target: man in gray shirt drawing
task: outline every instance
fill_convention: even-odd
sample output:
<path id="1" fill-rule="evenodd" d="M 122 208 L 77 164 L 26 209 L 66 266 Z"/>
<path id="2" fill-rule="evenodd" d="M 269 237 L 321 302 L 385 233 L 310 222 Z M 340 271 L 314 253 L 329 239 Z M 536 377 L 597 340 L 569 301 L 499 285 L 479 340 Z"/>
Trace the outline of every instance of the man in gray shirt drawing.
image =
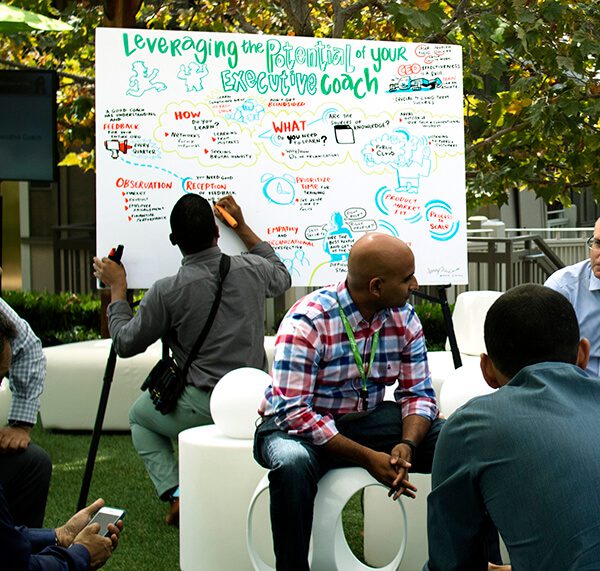
<path id="1" fill-rule="evenodd" d="M 245 222 L 240 208 L 231 195 L 221 199 L 217 204 L 234 218 L 238 225 L 233 229 L 249 251 L 248 255 L 231 257 L 231 267 L 223 283 L 222 299 L 210 332 L 189 370 L 186 387 L 174 411 L 165 416 L 156 410 L 148 394 L 144 392 L 131 407 L 129 415 L 133 444 L 142 458 L 159 497 L 171 504 L 166 520 L 170 524 L 178 525 L 179 506 L 178 469 L 171 442 L 183 429 L 212 423 L 209 405 L 211 391 L 224 374 L 243 365 L 266 370 L 267 364 L 264 348 L 264 299 L 282 294 L 292 284 L 289 273 L 270 245 L 260 239 Z M 126 300 L 127 281 L 124 267 L 106 258 L 94 258 L 94 275 L 111 288 L 111 303 L 108 308 L 109 330 L 117 355 L 127 358 L 142 352 L 159 338 L 165 339 L 181 369 L 207 319 L 218 286 L 221 251 L 217 245 L 219 234 L 211 206 L 204 198 L 194 194 L 187 194 L 180 198 L 170 214 L 171 242 L 179 247 L 184 257 L 178 273 L 155 282 L 145 295 L 135 316 Z M 220 211 L 216 209 L 216 215 L 228 226 Z"/>

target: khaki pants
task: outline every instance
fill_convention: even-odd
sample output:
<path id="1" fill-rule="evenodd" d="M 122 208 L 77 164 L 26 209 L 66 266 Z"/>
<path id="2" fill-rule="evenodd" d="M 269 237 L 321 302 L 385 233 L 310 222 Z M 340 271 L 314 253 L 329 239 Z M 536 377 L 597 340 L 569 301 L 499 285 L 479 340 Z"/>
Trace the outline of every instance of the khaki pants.
<path id="1" fill-rule="evenodd" d="M 156 410 L 147 392 L 143 393 L 132 406 L 129 412 L 129 421 L 131 429 L 133 445 L 142 459 L 159 497 L 178 485 L 178 463 L 174 453 L 172 440 L 177 438 L 178 434 L 185 429 L 214 423 L 210 411 L 210 393 L 187 384 L 174 412 L 164 415 Z"/>

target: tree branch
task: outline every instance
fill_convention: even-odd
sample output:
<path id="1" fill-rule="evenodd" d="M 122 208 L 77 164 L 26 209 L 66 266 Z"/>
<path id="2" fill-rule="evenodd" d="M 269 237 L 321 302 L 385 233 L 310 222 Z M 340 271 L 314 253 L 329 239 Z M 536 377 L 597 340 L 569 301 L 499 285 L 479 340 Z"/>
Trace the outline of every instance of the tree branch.
<path id="1" fill-rule="evenodd" d="M 287 15 L 294 31 L 295 35 L 312 37 L 314 36 L 314 32 L 310 18 L 310 7 L 307 0 L 280 0 L 280 3 Z"/>
<path id="2" fill-rule="evenodd" d="M 347 15 L 347 19 L 354 17 L 358 13 L 364 9 L 365 7 L 372 6 L 376 5 L 381 6 L 381 4 L 375 0 L 359 0 L 354 3 L 348 6 L 343 9 L 346 15 Z"/>
<path id="3" fill-rule="evenodd" d="M 472 145 L 466 147 L 466 155 L 476 151 L 483 147 L 488 146 L 503 136 L 513 132 L 519 131 L 529 126 L 529 122 L 523 122 L 501 130 L 481 141 Z"/>
<path id="4" fill-rule="evenodd" d="M 249 22 L 237 7 L 232 7 L 224 14 L 239 25 L 240 29 L 247 33 L 254 34 L 262 34 L 263 32 Z"/>
<path id="5" fill-rule="evenodd" d="M 366 7 L 371 6 L 375 6 L 382 9 L 381 3 L 376 0 L 359 0 L 345 7 L 342 6 L 340 0 L 332 0 L 331 4 L 332 4 L 334 14 L 333 19 L 333 23 L 332 38 L 338 38 L 342 37 L 347 21 L 362 11 Z"/>
<path id="6" fill-rule="evenodd" d="M 438 32 L 432 34 L 423 40 L 424 43 L 440 43 L 445 39 L 447 35 L 454 26 L 459 19 L 463 18 L 466 14 L 466 8 L 468 0 L 460 0 L 460 1 L 455 9 L 454 14 L 445 26 Z"/>

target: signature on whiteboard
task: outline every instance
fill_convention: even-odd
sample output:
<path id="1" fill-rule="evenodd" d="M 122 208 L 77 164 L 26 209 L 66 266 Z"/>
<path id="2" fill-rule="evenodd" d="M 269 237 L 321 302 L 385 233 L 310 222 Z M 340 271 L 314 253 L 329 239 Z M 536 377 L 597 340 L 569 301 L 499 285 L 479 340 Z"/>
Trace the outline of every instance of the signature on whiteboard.
<path id="1" fill-rule="evenodd" d="M 446 276 L 451 276 L 453 277 L 462 275 L 462 269 L 459 267 L 450 267 L 450 268 L 443 266 L 431 268 L 427 269 L 427 275 Z"/>

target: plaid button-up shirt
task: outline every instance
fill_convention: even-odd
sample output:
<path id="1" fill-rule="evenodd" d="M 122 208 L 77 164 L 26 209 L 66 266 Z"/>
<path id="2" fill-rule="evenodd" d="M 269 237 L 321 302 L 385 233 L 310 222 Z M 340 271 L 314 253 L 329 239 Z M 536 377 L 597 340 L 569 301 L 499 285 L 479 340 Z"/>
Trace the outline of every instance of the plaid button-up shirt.
<path id="1" fill-rule="evenodd" d="M 0 299 L 0 310 L 14 325 L 17 331 L 17 337 L 10 343 L 12 352 L 12 360 L 8 374 L 9 383 L 12 393 L 12 400 L 8 418 L 12 421 L 20 421 L 35 424 L 40 406 L 39 398 L 42 392 L 46 373 L 46 359 L 42 349 L 41 342 L 26 321 L 20 318 L 17 314 L 4 300 Z"/>
<path id="2" fill-rule="evenodd" d="M 379 341 L 367 381 L 368 408 L 371 409 L 383 400 L 386 386 L 398 383 L 393 396 L 401 404 L 403 417 L 416 414 L 432 420 L 438 416 L 438 411 L 427 362 L 427 355 L 421 324 L 412 306 L 381 310 L 368 322 L 364 320 L 346 288 L 345 282 L 313 292 L 300 300 L 288 311 L 277 333 L 273 371 L 273 383 L 267 389 L 259 410 L 262 416 L 274 416 L 279 427 L 290 434 L 305 438 L 318 445 L 325 443 L 337 434 L 335 419 L 341 415 L 362 410 L 360 395 L 361 379 L 339 312 L 337 296 L 353 330 L 363 363 L 369 363 L 374 332 L 379 331 Z"/>

